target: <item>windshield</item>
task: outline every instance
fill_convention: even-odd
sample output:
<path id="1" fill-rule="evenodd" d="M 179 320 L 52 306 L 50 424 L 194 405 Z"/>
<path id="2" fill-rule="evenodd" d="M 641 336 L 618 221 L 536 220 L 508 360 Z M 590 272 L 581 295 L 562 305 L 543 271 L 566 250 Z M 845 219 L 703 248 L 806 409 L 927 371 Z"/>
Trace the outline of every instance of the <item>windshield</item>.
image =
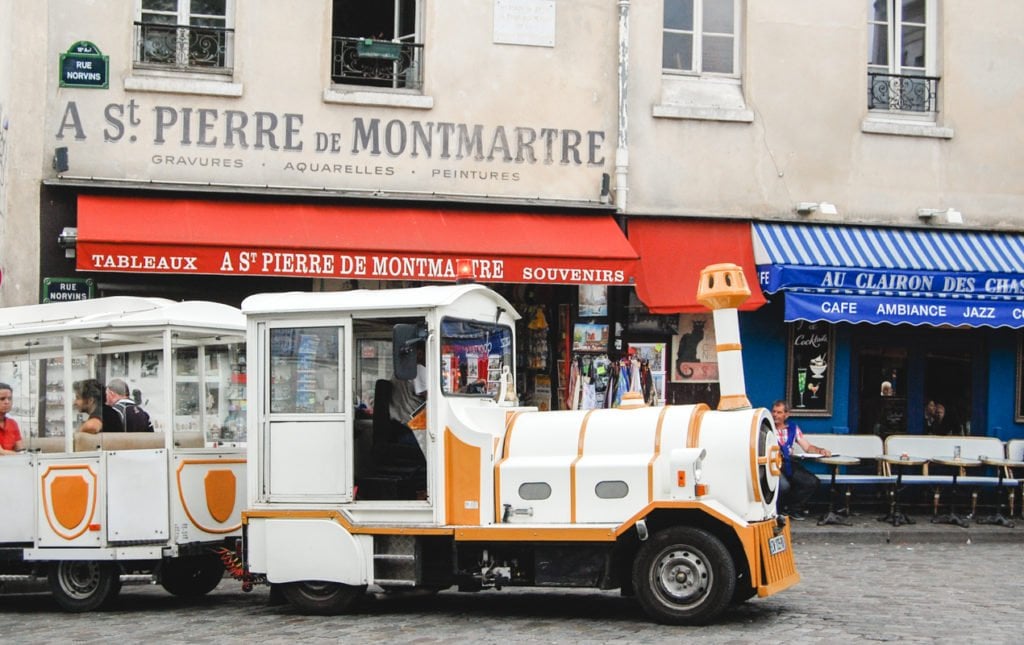
<path id="1" fill-rule="evenodd" d="M 446 394 L 458 394 L 494 396 L 498 393 L 502 366 L 508 366 L 511 375 L 513 364 L 512 360 L 513 342 L 512 330 L 508 326 L 482 322 L 445 318 L 441 326 L 441 361 L 442 391 Z"/>

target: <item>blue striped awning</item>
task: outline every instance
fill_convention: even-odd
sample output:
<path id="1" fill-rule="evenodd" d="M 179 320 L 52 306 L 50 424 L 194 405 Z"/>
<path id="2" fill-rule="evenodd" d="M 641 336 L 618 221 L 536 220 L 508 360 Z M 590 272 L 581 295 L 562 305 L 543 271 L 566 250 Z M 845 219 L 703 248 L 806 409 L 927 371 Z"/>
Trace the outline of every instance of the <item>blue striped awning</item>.
<path id="1" fill-rule="evenodd" d="M 753 224 L 754 253 L 761 289 L 767 294 L 786 292 L 787 318 L 856 322 L 882 322 L 915 324 L 1024 327 L 1024 236 L 1015 234 L 764 223 Z"/>

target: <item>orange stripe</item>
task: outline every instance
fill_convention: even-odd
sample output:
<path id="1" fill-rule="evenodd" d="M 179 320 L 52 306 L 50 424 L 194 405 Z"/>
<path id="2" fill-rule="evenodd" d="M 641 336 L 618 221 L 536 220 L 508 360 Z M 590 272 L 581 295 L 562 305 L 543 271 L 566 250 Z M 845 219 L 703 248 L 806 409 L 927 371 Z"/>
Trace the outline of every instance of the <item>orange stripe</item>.
<path id="1" fill-rule="evenodd" d="M 445 482 L 446 520 L 447 524 L 481 524 L 480 510 L 481 492 L 480 470 L 481 466 L 481 448 L 463 442 L 453 433 L 450 427 L 446 427 L 444 436 L 446 484 Z M 466 502 L 476 500 L 477 509 L 466 508 Z"/>
<path id="2" fill-rule="evenodd" d="M 707 404 L 700 403 L 695 406 L 694 412 L 690 420 L 688 431 L 686 447 L 691 448 L 695 448 L 699 446 L 699 438 L 701 426 L 701 422 L 703 415 L 711 409 Z"/>
<path id="3" fill-rule="evenodd" d="M 441 527 L 425 527 L 369 526 L 353 524 L 349 519 L 337 510 L 301 510 L 289 509 L 287 510 L 250 510 L 242 513 L 243 524 L 249 524 L 251 519 L 326 519 L 336 522 L 351 534 L 386 535 L 454 535 L 454 529 Z"/>
<path id="4" fill-rule="evenodd" d="M 577 456 L 570 466 L 570 523 L 576 523 L 577 507 L 576 480 L 576 468 L 583 455 L 585 435 L 588 421 L 594 410 L 590 409 L 585 415 L 581 423 L 578 438 Z"/>
<path id="5" fill-rule="evenodd" d="M 741 343 L 737 342 L 735 343 L 727 343 L 717 344 L 716 347 L 717 352 L 736 351 L 741 351 L 742 347 Z"/>
<path id="6" fill-rule="evenodd" d="M 664 419 L 669 408 L 665 405 L 660 412 L 656 426 L 656 430 L 652 456 L 648 464 L 648 502 L 653 501 L 654 497 L 653 489 L 654 485 L 654 464 L 660 455 Z"/>
<path id="7" fill-rule="evenodd" d="M 181 477 L 181 473 L 185 465 L 199 465 L 246 464 L 246 459 L 227 459 L 223 460 L 209 459 L 197 459 L 193 460 L 187 459 L 181 462 L 176 472 L 176 478 L 178 489 L 178 496 L 185 514 L 194 525 L 205 532 L 213 534 L 225 534 L 238 530 L 241 526 L 241 522 L 231 527 L 221 528 L 209 528 L 204 526 L 199 522 L 195 518 L 190 511 L 184 497 Z"/>
<path id="8" fill-rule="evenodd" d="M 755 413 L 750 432 L 749 444 L 748 448 L 749 452 L 748 459 L 749 459 L 751 475 L 751 483 L 754 500 L 758 502 L 762 501 L 758 473 L 758 459 L 757 455 L 758 447 L 757 442 L 759 437 L 760 415 Z"/>

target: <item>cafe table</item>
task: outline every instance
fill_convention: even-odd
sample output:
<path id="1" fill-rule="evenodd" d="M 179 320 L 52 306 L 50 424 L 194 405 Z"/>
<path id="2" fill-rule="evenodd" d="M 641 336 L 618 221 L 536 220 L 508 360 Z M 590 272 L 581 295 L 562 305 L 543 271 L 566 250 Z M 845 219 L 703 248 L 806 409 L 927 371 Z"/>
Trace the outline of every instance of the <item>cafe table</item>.
<path id="1" fill-rule="evenodd" d="M 952 484 L 950 496 L 949 512 L 941 515 L 937 514 L 931 519 L 932 523 L 948 523 L 966 528 L 969 524 L 969 517 L 956 512 L 956 499 L 958 491 L 958 478 L 964 468 L 977 467 L 982 463 L 980 459 L 966 458 L 958 456 L 934 456 L 929 459 L 930 462 L 952 468 Z"/>
<path id="2" fill-rule="evenodd" d="M 878 460 L 891 466 L 895 466 L 896 472 L 896 482 L 890 493 L 890 508 L 888 513 L 884 516 L 876 518 L 880 521 L 890 522 L 894 527 L 903 524 L 915 524 L 914 520 L 903 512 L 900 503 L 900 494 L 902 487 L 902 478 L 906 467 L 919 467 L 928 462 L 928 458 L 906 455 L 886 455 L 877 456 Z"/>
<path id="3" fill-rule="evenodd" d="M 996 468 L 998 473 L 997 498 L 995 514 L 976 519 L 978 524 L 996 524 L 1010 528 L 1014 528 L 1014 522 L 1001 513 L 1001 504 L 998 500 L 998 494 L 1002 490 L 1005 472 L 1010 468 L 1024 468 L 1024 462 L 1000 457 L 993 457 L 983 456 L 979 458 L 983 464 Z M 1010 518 L 1013 516 L 1014 508 L 1013 500 L 1015 493 L 1014 488 L 1009 488 L 1008 493 Z"/>
<path id="4" fill-rule="evenodd" d="M 831 466 L 831 473 L 828 511 L 819 519 L 818 525 L 839 524 L 849 526 L 852 524 L 849 519 L 835 510 L 835 498 L 837 493 L 836 478 L 840 467 L 856 465 L 860 463 L 860 459 L 856 457 L 836 455 L 819 457 L 818 462 Z"/>

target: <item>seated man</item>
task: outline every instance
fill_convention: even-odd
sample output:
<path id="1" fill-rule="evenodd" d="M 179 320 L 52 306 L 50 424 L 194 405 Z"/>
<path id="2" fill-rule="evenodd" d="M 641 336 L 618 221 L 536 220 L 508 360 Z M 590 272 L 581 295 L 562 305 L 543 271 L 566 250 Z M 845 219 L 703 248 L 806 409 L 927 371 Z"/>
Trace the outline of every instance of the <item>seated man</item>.
<path id="1" fill-rule="evenodd" d="M 408 426 L 409 422 L 425 403 L 427 391 L 427 374 L 425 366 L 425 344 L 421 342 L 416 345 L 417 360 L 416 377 L 411 381 L 391 377 L 392 391 L 389 411 L 392 420 L 401 427 L 396 426 L 394 440 L 398 443 L 406 443 L 419 446 L 423 450 L 420 438 L 411 431 Z"/>
<path id="2" fill-rule="evenodd" d="M 8 455 L 15 454 L 25 448 L 18 423 L 7 415 L 11 410 L 13 402 L 13 389 L 8 383 L 0 383 L 0 455 Z"/>
<path id="3" fill-rule="evenodd" d="M 74 409 L 88 416 L 86 420 L 79 426 L 78 431 L 93 434 L 101 432 L 124 432 L 124 427 L 119 416 L 110 406 L 105 404 L 104 387 L 97 379 L 84 379 L 73 383 L 74 398 Z"/>
<path id="4" fill-rule="evenodd" d="M 832 455 L 829 450 L 815 446 L 807 440 L 795 422 L 788 421 L 789 409 L 786 401 L 780 400 L 773 403 L 772 412 L 775 428 L 783 459 L 783 466 L 779 481 L 779 489 L 777 497 L 777 513 L 787 514 L 795 520 L 804 520 L 808 513 L 806 506 L 819 485 L 818 479 L 796 460 L 791 457 L 793 444 L 797 443 L 808 454 Z"/>
<path id="5" fill-rule="evenodd" d="M 129 397 L 129 387 L 123 379 L 115 378 L 108 383 L 106 390 L 106 404 L 117 414 L 124 432 L 153 432 L 154 428 L 148 413 L 139 406 L 136 401 Z"/>

